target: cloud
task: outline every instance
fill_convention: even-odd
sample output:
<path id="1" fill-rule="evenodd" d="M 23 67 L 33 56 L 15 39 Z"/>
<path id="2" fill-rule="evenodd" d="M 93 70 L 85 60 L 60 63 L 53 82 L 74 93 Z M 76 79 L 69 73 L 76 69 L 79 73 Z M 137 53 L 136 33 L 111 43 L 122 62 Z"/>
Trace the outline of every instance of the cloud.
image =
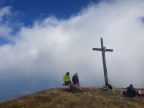
<path id="1" fill-rule="evenodd" d="M 8 16 L 11 12 L 11 7 L 10 6 L 6 6 L 6 7 L 0 9 L 0 26 L 1 24 L 0 29 L 0 37 L 10 36 L 9 35 L 10 31 L 11 33 L 12 28 L 8 27 L 6 23 L 4 23 L 5 16 Z"/>
<path id="2" fill-rule="evenodd" d="M 13 11 L 11 6 L 7 6 L 0 8 L 0 45 L 2 45 L 6 43 L 12 42 L 14 37 L 15 37 L 15 34 L 19 29 L 20 28 L 22 27 L 22 23 L 20 23 L 20 20 L 19 20 L 22 15 L 22 13 L 18 11 L 15 12 Z"/>
<path id="3" fill-rule="evenodd" d="M 13 38 L 10 43 L 5 44 L 0 47 L 0 78 L 4 81 L 19 81 L 16 83 L 21 83 L 25 82 L 25 87 L 29 88 L 28 84 L 35 89 L 39 89 L 49 87 L 61 87 L 63 74 L 68 71 L 72 74 L 78 71 L 80 80 L 82 86 L 102 86 L 104 82 L 101 52 L 95 52 L 91 49 L 95 47 L 100 47 L 100 38 L 103 37 L 104 41 L 104 45 L 108 48 L 114 49 L 114 53 L 106 52 L 106 56 L 108 72 L 109 79 L 111 83 L 114 87 L 126 87 L 131 83 L 138 87 L 144 87 L 143 84 L 144 80 L 142 76 L 143 76 L 143 65 L 144 63 L 143 58 L 144 52 L 142 48 L 144 41 L 144 27 L 143 23 L 144 11 L 144 0 L 128 0 L 122 1 L 118 0 L 114 1 L 113 0 L 109 2 L 104 1 L 97 4 L 91 4 L 80 12 L 75 15 L 71 16 L 71 18 L 66 20 L 60 19 L 53 17 L 48 17 L 43 20 L 35 20 L 32 26 L 22 26 L 19 31 L 16 32 L 14 36 L 10 33 Z M 11 28 L 11 25 L 6 25 L 7 29 Z M 45 84 L 42 88 L 41 83 Z M 5 34 L 8 31 L 4 31 Z M 2 17 L 0 15 L 0 20 Z"/>

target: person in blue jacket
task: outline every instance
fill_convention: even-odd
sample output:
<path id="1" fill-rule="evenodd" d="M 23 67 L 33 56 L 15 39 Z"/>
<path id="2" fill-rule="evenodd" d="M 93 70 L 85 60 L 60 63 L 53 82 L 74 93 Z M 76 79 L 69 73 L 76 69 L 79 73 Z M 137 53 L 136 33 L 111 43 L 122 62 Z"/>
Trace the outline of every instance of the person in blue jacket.
<path id="1" fill-rule="evenodd" d="M 72 78 L 72 81 L 74 85 L 76 85 L 79 90 L 81 90 L 80 83 L 79 82 L 78 73 L 75 73 Z"/>

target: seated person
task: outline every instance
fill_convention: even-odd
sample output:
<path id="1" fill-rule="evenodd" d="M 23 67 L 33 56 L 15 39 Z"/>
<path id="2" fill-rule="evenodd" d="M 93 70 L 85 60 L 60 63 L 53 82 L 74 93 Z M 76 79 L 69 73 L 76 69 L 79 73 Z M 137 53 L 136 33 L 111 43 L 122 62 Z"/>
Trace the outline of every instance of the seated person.
<path id="1" fill-rule="evenodd" d="M 138 96 L 136 95 L 139 93 L 136 92 L 132 84 L 131 83 L 129 87 L 127 87 L 127 91 L 124 91 L 123 94 L 124 95 L 131 98 L 132 97 Z"/>
<path id="2" fill-rule="evenodd" d="M 64 84 L 67 85 L 68 85 L 68 89 L 71 90 L 71 84 L 70 73 L 68 71 L 63 77 Z"/>
<path id="3" fill-rule="evenodd" d="M 79 82 L 78 73 L 75 73 L 72 78 L 72 81 L 74 85 L 76 85 L 79 90 L 81 90 L 80 83 Z"/>
<path id="4" fill-rule="evenodd" d="M 144 95 L 141 89 L 137 89 L 137 96 L 140 97 L 144 97 Z"/>
<path id="5" fill-rule="evenodd" d="M 131 83 L 129 87 L 127 87 L 127 93 L 128 97 L 134 97 L 138 94 L 137 93 L 134 88 L 132 84 Z"/>
<path id="6" fill-rule="evenodd" d="M 141 96 L 142 95 L 142 91 L 139 89 L 135 90 L 137 91 L 137 96 Z"/>

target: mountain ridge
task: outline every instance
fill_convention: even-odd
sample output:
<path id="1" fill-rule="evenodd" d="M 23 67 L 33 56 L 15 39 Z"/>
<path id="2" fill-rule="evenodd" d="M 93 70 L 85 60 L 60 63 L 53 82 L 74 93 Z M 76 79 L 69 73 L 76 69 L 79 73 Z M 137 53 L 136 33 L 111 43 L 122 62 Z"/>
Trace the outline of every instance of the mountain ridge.
<path id="1" fill-rule="evenodd" d="M 82 91 L 77 93 L 72 93 L 67 90 L 67 88 L 53 88 L 48 90 L 44 90 L 39 92 L 28 95 L 15 99 L 4 102 L 0 102 L 0 108 L 144 108 L 144 98 L 132 98 L 132 99 L 125 97 L 121 95 L 121 92 L 125 90 L 126 89 L 120 88 L 114 88 L 112 92 L 102 89 L 103 88 L 89 87 L 82 87 Z"/>

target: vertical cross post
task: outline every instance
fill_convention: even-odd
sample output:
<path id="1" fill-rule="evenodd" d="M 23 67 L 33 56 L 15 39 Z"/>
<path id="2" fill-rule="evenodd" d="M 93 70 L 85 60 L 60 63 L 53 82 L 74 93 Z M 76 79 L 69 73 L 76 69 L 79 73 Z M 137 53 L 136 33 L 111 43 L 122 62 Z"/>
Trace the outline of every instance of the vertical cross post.
<path id="1" fill-rule="evenodd" d="M 103 46 L 103 38 L 100 39 L 101 43 L 101 48 L 93 48 L 93 50 L 97 51 L 101 51 L 102 53 L 103 66 L 104 74 L 105 84 L 106 86 L 109 85 L 108 80 L 107 70 L 106 61 L 105 53 L 106 51 L 111 52 L 113 52 L 113 49 L 105 49 L 107 48 Z"/>

